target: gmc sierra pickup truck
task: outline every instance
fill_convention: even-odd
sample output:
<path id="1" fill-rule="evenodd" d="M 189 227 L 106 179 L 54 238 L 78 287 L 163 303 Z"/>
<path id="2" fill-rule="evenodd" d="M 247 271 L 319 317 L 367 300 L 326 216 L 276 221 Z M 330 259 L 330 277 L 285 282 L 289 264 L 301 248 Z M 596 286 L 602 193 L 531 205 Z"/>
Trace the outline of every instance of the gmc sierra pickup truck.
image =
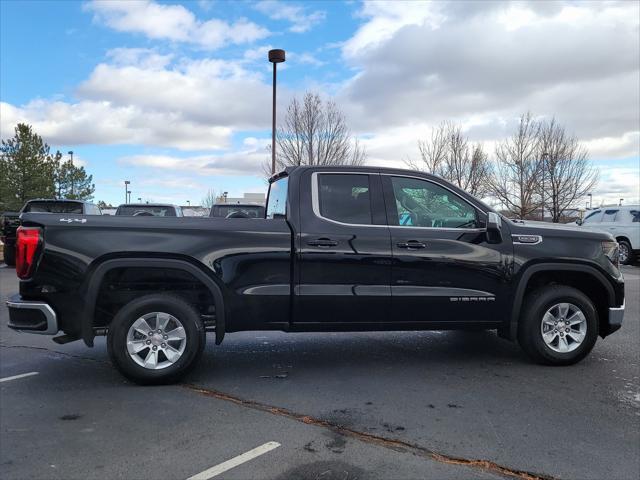
<path id="1" fill-rule="evenodd" d="M 411 171 L 366 167 L 294 167 L 271 177 L 265 219 L 179 217 L 175 218 L 23 214 L 17 242 L 17 269 L 21 292 L 8 301 L 11 329 L 51 335 L 60 343 L 80 339 L 92 347 L 95 335 L 106 335 L 109 354 L 116 367 L 128 378 L 143 384 L 174 382 L 195 364 L 205 345 L 205 331 L 213 331 L 218 345 L 227 333 L 250 330 L 329 331 L 495 329 L 501 337 L 517 341 L 534 361 L 549 365 L 575 364 L 590 352 L 599 336 L 604 338 L 621 327 L 624 310 L 624 281 L 618 266 L 618 245 L 609 233 L 511 222 L 475 198 L 438 177 Z"/>

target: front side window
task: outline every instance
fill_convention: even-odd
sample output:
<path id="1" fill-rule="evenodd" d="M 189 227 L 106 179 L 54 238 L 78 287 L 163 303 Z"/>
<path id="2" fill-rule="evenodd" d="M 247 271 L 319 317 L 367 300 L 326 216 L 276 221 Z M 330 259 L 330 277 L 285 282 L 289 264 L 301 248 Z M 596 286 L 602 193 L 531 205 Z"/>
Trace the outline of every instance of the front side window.
<path id="1" fill-rule="evenodd" d="M 460 197 L 448 190 L 434 183 L 418 179 L 403 177 L 392 177 L 392 186 L 397 214 L 388 219 L 391 225 L 412 227 L 443 228 L 476 228 L 480 226 L 476 209 Z"/>
<path id="2" fill-rule="evenodd" d="M 632 210 L 631 209 L 630 214 L 632 218 L 632 223 L 636 223 L 640 222 L 640 211 L 638 210 Z"/>
<path id="3" fill-rule="evenodd" d="M 319 174 L 318 191 L 320 215 L 325 218 L 347 224 L 362 224 L 367 225 L 372 224 L 372 212 L 370 198 L 369 176 L 365 174 Z"/>
<path id="4" fill-rule="evenodd" d="M 288 177 L 284 177 L 272 183 L 271 183 L 267 200 L 266 215 L 266 219 L 282 218 L 286 218 L 286 208 L 288 189 Z"/>
<path id="5" fill-rule="evenodd" d="M 597 223 L 600 219 L 602 212 L 601 210 L 597 210 L 593 212 L 592 212 L 584 218 L 583 224 L 590 223 Z"/>

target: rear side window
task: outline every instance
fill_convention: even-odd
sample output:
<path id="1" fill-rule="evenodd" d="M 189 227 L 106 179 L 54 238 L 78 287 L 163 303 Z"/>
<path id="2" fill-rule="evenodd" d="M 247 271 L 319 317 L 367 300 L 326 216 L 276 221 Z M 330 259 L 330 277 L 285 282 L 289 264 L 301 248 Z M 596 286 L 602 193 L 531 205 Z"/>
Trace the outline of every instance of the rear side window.
<path id="1" fill-rule="evenodd" d="M 613 222 L 616 220 L 616 216 L 619 210 L 617 209 L 607 209 L 609 210 L 605 210 L 602 218 L 602 222 Z"/>
<path id="2" fill-rule="evenodd" d="M 370 197 L 369 175 L 360 174 L 319 174 L 318 179 L 318 190 L 320 215 L 325 218 L 347 224 L 372 224 L 372 211 Z"/>
<path id="3" fill-rule="evenodd" d="M 640 211 L 638 210 L 631 210 L 630 213 L 632 220 L 633 223 L 640 223 Z"/>
<path id="4" fill-rule="evenodd" d="M 266 210 L 266 219 L 282 218 L 286 218 L 286 207 L 288 191 L 288 177 L 284 177 L 270 184 Z"/>

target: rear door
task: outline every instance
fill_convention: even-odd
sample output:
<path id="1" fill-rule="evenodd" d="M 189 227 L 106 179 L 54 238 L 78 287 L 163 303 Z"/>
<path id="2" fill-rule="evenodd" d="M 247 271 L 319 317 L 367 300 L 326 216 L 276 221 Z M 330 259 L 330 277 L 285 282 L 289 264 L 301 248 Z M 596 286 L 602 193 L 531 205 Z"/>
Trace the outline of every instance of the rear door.
<path id="1" fill-rule="evenodd" d="M 397 323 L 431 323 L 446 328 L 454 323 L 461 324 L 503 321 L 510 302 L 508 296 L 507 281 L 513 250 L 511 239 L 505 230 L 501 244 L 488 244 L 485 231 L 486 215 L 476 206 L 444 185 L 418 177 L 386 174 L 382 176 L 390 226 L 393 256 L 392 279 L 392 304 L 393 320 Z"/>
<path id="2" fill-rule="evenodd" d="M 295 288 L 296 322 L 303 323 L 310 329 L 315 324 L 320 328 L 325 328 L 329 324 L 358 325 L 383 322 L 388 319 L 390 304 L 391 251 L 389 229 L 386 223 L 384 204 L 379 175 L 355 171 L 315 171 L 309 170 L 302 175 L 300 189 L 301 206 L 312 206 L 312 211 L 301 211 L 298 259 L 299 265 L 299 279 Z"/>

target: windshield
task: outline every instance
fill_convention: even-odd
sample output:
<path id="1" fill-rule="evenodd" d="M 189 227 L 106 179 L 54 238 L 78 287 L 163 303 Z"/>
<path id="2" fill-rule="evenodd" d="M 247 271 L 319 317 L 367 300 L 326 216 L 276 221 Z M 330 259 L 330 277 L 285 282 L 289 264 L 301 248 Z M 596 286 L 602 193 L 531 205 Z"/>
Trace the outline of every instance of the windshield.
<path id="1" fill-rule="evenodd" d="M 25 212 L 40 213 L 60 213 L 83 214 L 83 207 L 81 203 L 73 202 L 59 202 L 51 201 L 49 202 L 31 202 L 26 205 L 23 211 Z"/>
<path id="2" fill-rule="evenodd" d="M 269 193 L 267 202 L 266 217 L 270 219 L 277 218 L 282 218 L 286 216 L 286 209 L 288 186 L 288 177 L 284 177 L 274 182 L 270 185 Z"/>
<path id="3" fill-rule="evenodd" d="M 176 212 L 174 206 L 163 206 L 141 205 L 127 205 L 118 207 L 115 215 L 124 216 L 149 216 L 172 217 L 176 217 Z"/>
<path id="4" fill-rule="evenodd" d="M 227 205 L 216 205 L 212 207 L 210 217 L 221 217 L 225 218 L 234 214 L 240 214 L 249 218 L 264 218 L 265 208 L 260 205 L 236 205 L 231 204 Z"/>

